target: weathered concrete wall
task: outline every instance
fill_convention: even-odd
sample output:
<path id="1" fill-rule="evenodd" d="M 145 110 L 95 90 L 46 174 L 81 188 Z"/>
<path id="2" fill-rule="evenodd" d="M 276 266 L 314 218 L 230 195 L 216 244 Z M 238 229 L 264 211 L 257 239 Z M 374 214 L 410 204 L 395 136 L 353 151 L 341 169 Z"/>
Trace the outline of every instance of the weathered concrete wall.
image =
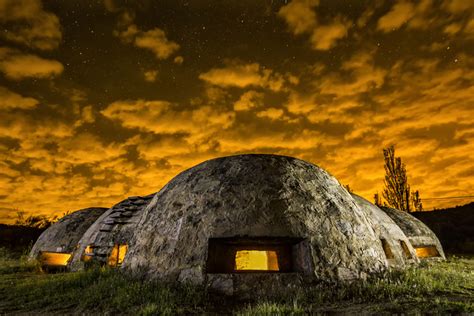
<path id="1" fill-rule="evenodd" d="M 387 207 L 380 207 L 384 212 L 393 219 L 396 224 L 398 225 L 408 238 L 413 247 L 417 247 L 424 246 L 434 245 L 440 254 L 440 258 L 445 259 L 445 255 L 442 246 L 437 237 L 425 224 L 408 213 L 395 209 Z"/>
<path id="2" fill-rule="evenodd" d="M 92 251 L 91 260 L 101 264 L 105 264 L 115 244 L 128 244 L 133 234 L 141 228 L 137 227 L 138 220 L 142 214 L 142 212 L 146 206 L 151 200 L 154 194 L 142 197 L 138 196 L 128 198 L 109 209 L 92 225 L 89 228 L 80 239 L 78 247 L 70 263 L 70 269 L 74 271 L 82 269 L 84 266 L 82 259 L 86 247 L 90 245 L 93 246 Z"/>
<path id="3" fill-rule="evenodd" d="M 145 210 L 130 243 L 130 249 L 122 268 L 145 273 L 149 276 L 203 284 L 208 276 L 205 272 L 209 238 L 246 236 L 255 237 L 293 237 L 306 239 L 310 258 L 314 267 L 309 278 L 332 280 L 347 280 L 365 277 L 367 273 L 383 270 L 387 268 L 385 256 L 379 240 L 367 219 L 366 214 L 360 210 L 348 192 L 340 185 L 336 179 L 320 168 L 309 163 L 289 157 L 269 155 L 242 155 L 216 159 L 205 162 L 178 175 L 157 193 Z"/>
<path id="4" fill-rule="evenodd" d="M 37 258 L 39 251 L 58 252 L 63 252 L 72 253 L 86 230 L 108 209 L 106 208 L 88 208 L 76 211 L 60 219 L 42 233 L 34 245 L 30 253 L 30 258 Z"/>
<path id="5" fill-rule="evenodd" d="M 384 239 L 387 242 L 394 259 L 387 258 L 387 261 L 390 266 L 398 267 L 402 267 L 407 264 L 418 263 L 419 261 L 416 256 L 415 251 L 408 239 L 399 226 L 383 211 L 378 207 L 361 197 L 355 194 L 351 194 L 359 208 L 364 212 L 365 212 L 369 222 L 380 240 Z M 408 253 L 403 248 L 401 241 L 403 241 L 407 247 Z"/>

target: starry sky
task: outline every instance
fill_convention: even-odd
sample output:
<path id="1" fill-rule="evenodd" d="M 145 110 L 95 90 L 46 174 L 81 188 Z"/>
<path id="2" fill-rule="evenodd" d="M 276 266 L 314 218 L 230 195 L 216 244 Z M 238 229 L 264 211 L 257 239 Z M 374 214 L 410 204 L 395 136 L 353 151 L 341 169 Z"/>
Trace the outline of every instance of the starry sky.
<path id="1" fill-rule="evenodd" d="M 0 0 L 0 222 L 12 223 L 18 210 L 31 214 L 57 215 L 89 206 L 110 206 L 128 196 L 154 193 L 178 173 L 207 159 L 241 153 L 268 153 L 295 156 L 323 167 L 359 194 L 373 201 L 373 193 L 382 191 L 384 175 L 382 149 L 392 143 L 406 164 L 411 187 L 420 191 L 426 209 L 466 203 L 471 199 L 428 200 L 427 198 L 474 195 L 474 1 L 458 0 L 383 1 L 341 0 L 191 0 L 119 1 Z"/>

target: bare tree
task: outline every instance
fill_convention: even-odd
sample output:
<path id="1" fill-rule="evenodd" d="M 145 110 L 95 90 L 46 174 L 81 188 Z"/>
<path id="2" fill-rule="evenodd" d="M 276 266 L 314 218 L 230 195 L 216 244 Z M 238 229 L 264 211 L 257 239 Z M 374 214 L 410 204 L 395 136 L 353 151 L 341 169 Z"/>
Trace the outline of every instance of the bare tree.
<path id="1" fill-rule="evenodd" d="M 405 164 L 402 161 L 400 157 L 395 157 L 395 149 L 393 145 L 383 149 L 384 159 L 385 178 L 384 183 L 384 187 L 382 195 L 385 200 L 387 205 L 394 208 L 404 211 L 411 212 L 410 188 L 408 181 Z"/>

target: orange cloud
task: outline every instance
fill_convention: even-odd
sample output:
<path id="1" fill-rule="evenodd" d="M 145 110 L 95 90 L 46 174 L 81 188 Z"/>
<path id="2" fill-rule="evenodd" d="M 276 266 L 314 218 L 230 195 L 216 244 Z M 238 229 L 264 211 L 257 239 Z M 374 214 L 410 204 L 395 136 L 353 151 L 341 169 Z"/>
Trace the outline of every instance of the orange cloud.
<path id="1" fill-rule="evenodd" d="M 62 38 L 60 23 L 58 17 L 54 14 L 43 10 L 42 4 L 40 0 L 4 0 L 0 2 L 0 24 L 10 24 L 10 27 L 0 33 L 0 37 L 13 42 L 22 44 L 29 47 L 44 50 L 49 50 L 57 48 Z"/>
<path id="2" fill-rule="evenodd" d="M 399 28 L 404 24 L 408 22 L 415 14 L 415 8 L 413 4 L 407 1 L 400 1 L 395 4 L 388 13 L 381 17 L 378 21 L 377 25 L 377 29 L 385 32 L 389 32 L 395 30 Z"/>
<path id="3" fill-rule="evenodd" d="M 17 51 L 4 47 L 0 47 L 0 69 L 9 79 L 17 80 L 27 78 L 50 78 L 61 74 L 64 69 L 63 65 L 57 61 L 48 59 L 44 59 L 35 55 L 21 53 Z"/>
<path id="4" fill-rule="evenodd" d="M 39 101 L 33 98 L 28 97 L 24 97 L 4 87 L 0 86 L 0 110 L 17 109 L 30 109 L 35 107 L 38 105 Z"/>
<path id="5" fill-rule="evenodd" d="M 350 27 L 350 23 L 342 21 L 342 19 L 336 19 L 330 24 L 324 25 L 320 25 L 315 28 L 310 39 L 314 49 L 319 50 L 328 50 L 336 46 L 337 41 L 347 36 Z"/>
<path id="6" fill-rule="evenodd" d="M 113 1 L 106 1 L 105 4 L 106 9 L 111 12 L 117 12 L 121 11 L 117 25 L 117 29 L 113 32 L 115 36 L 119 37 L 124 43 L 132 44 L 137 47 L 149 50 L 154 54 L 157 59 L 162 60 L 166 59 L 179 50 L 180 46 L 175 42 L 168 39 L 165 32 L 161 29 L 157 27 L 146 31 L 139 29 L 137 25 L 133 23 L 134 19 L 134 13 L 128 9 L 116 7 Z M 177 56 L 174 61 L 179 64 L 184 60 L 181 56 Z"/>
<path id="7" fill-rule="evenodd" d="M 149 82 L 155 82 L 158 75 L 158 71 L 156 70 L 147 70 L 149 71 L 145 71 L 144 74 L 145 80 Z"/>
<path id="8" fill-rule="evenodd" d="M 237 87 L 242 88 L 250 86 L 268 88 L 274 91 L 278 91 L 282 90 L 285 82 L 284 78 L 281 74 L 277 73 L 270 69 L 262 67 L 257 63 L 242 64 L 240 63 L 235 63 L 222 68 L 213 68 L 206 72 L 199 75 L 200 79 L 217 86 L 228 87 Z"/>
<path id="9" fill-rule="evenodd" d="M 336 46 L 337 41 L 347 36 L 349 30 L 351 25 L 345 18 L 338 16 L 329 22 L 324 24 L 317 21 L 317 16 L 315 10 L 313 9 L 319 5 L 319 0 L 294 0 L 279 9 L 278 15 L 285 20 L 292 32 L 296 35 L 307 33 L 311 33 L 310 40 L 313 49 L 318 50 L 328 50 Z"/>
<path id="10" fill-rule="evenodd" d="M 157 134 L 175 134 L 180 133 L 188 135 L 188 140 L 201 141 L 217 130 L 227 128 L 231 126 L 234 120 L 235 114 L 232 112 L 220 111 L 209 106 L 204 106 L 191 110 L 178 110 L 170 102 L 156 100 L 154 101 L 137 100 L 133 101 L 116 101 L 100 112 L 107 118 L 119 121 L 124 127 L 138 129 L 147 132 L 151 132 Z"/>
<path id="11" fill-rule="evenodd" d="M 155 55 L 157 59 L 166 59 L 179 49 L 179 45 L 173 41 L 169 41 L 166 36 L 164 31 L 158 28 L 138 33 L 135 38 L 135 42 L 134 43 L 137 47 L 151 50 Z"/>
<path id="12" fill-rule="evenodd" d="M 312 30 L 316 25 L 316 15 L 313 9 L 319 4 L 319 0 L 293 0 L 288 4 L 280 8 L 278 15 L 284 19 L 294 34 L 297 35 Z"/>
<path id="13" fill-rule="evenodd" d="M 239 100 L 237 100 L 234 104 L 234 110 L 237 111 L 247 111 L 253 108 L 259 107 L 263 105 L 263 100 L 264 94 L 256 91 L 251 90 L 244 93 L 240 96 Z"/>

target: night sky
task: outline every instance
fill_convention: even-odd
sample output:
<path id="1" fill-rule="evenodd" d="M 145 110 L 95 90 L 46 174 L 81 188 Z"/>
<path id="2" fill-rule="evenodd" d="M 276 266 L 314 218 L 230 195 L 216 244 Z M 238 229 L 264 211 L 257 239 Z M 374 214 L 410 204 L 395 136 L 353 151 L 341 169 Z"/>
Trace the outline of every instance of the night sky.
<path id="1" fill-rule="evenodd" d="M 384 174 L 382 148 L 394 143 L 398 155 L 406 162 L 411 188 L 419 190 L 422 198 L 474 195 L 474 1 L 464 0 L 438 1 L 285 0 L 191 1 L 120 1 L 0 0 L 0 222 L 13 222 L 19 209 L 31 214 L 57 215 L 89 206 L 110 206 L 128 196 L 154 193 L 179 172 L 209 158 L 242 153 L 268 153 L 295 156 L 323 167 L 356 192 L 372 201 L 374 192 L 382 190 Z M 424 200 L 427 209 L 465 203 L 470 199 Z"/>

